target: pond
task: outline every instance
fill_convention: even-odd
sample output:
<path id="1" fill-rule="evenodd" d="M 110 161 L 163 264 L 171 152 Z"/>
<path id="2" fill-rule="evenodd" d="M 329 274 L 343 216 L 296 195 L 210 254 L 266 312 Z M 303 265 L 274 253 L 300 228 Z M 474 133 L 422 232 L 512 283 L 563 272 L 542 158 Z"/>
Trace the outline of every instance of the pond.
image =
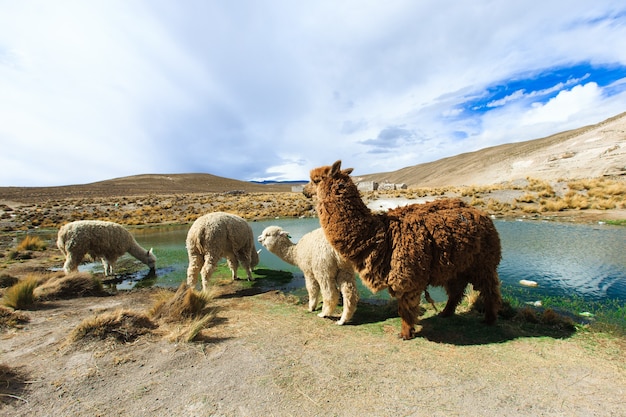
<path id="1" fill-rule="evenodd" d="M 526 301 L 538 300 L 546 296 L 578 296 L 590 301 L 601 301 L 613 298 L 626 303 L 626 228 L 607 225 L 584 225 L 534 221 L 499 220 L 495 222 L 501 238 L 503 254 L 499 269 L 504 293 L 513 290 Z M 142 284 L 172 287 L 176 287 L 186 279 L 187 259 L 185 240 L 189 225 L 144 228 L 131 230 L 139 243 L 146 248 L 153 248 L 158 258 L 156 278 Z M 305 294 L 303 276 L 299 269 L 283 261 L 256 242 L 257 249 L 262 249 L 257 270 L 278 270 L 293 274 L 291 280 L 276 282 L 268 279 L 267 289 L 277 289 Z M 318 219 L 274 219 L 250 222 L 256 238 L 268 225 L 278 225 L 290 233 L 292 241 L 296 242 L 305 234 L 319 226 Z M 361 299 L 371 301 L 390 298 L 386 290 L 374 295 L 357 281 L 360 287 Z M 118 289 L 132 288 L 146 271 L 141 271 L 130 279 L 119 284 Z M 431 294 L 436 301 L 446 300 L 445 293 L 439 289 L 434 289 Z M 537 287 L 521 289 L 520 280 L 529 280 L 538 283 Z M 97 271 L 103 270 L 99 263 L 88 266 Z M 238 276 L 245 276 L 241 268 Z"/>

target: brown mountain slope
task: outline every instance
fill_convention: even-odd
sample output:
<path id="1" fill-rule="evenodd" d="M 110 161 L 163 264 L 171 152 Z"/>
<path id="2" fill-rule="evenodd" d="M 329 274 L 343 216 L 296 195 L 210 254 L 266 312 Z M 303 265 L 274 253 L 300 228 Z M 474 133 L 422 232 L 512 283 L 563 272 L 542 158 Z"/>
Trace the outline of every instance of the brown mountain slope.
<path id="1" fill-rule="evenodd" d="M 598 124 L 564 132 L 540 139 L 497 146 L 405 168 L 393 172 L 363 175 L 355 180 L 400 183 L 405 183 L 410 187 L 433 187 L 475 185 L 488 185 L 530 177 L 548 180 L 586 178 L 607 175 L 626 175 L 626 112 Z M 209 174 L 143 174 L 86 184 L 50 187 L 0 187 L 0 201 L 32 202 L 53 199 L 150 195 L 209 193 L 242 190 L 248 192 L 289 192 L 293 183 L 261 184 L 225 178 Z"/>
<path id="2" fill-rule="evenodd" d="M 53 187 L 0 187 L 0 200 L 5 200 L 23 202 L 30 202 L 51 199 L 78 197 L 82 198 L 147 195 L 211 193 L 241 190 L 248 192 L 283 192 L 291 190 L 291 184 L 262 184 L 236 180 L 208 174 L 146 174 L 119 178 L 94 183 Z"/>
<path id="3" fill-rule="evenodd" d="M 405 183 L 410 187 L 433 187 L 475 185 L 488 185 L 530 177 L 547 180 L 586 178 L 592 178 L 607 175 L 626 175 L 626 112 L 597 124 L 557 134 L 545 138 L 496 146 L 431 162 L 408 167 L 392 172 L 365 175 L 357 179 L 368 181 Z"/>

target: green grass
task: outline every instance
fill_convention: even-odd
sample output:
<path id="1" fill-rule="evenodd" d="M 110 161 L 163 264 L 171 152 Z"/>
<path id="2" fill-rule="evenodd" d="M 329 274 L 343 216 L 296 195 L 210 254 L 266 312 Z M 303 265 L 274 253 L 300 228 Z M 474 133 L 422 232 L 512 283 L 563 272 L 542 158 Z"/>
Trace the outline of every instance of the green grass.
<path id="1" fill-rule="evenodd" d="M 626 219 L 620 219 L 618 220 L 607 220 L 605 221 L 607 224 L 619 226 L 626 226 Z"/>
<path id="2" fill-rule="evenodd" d="M 582 325 L 587 326 L 591 331 L 595 330 L 613 333 L 622 336 L 626 336 L 626 305 L 621 301 L 616 299 L 606 300 L 601 302 L 597 301 L 590 301 L 578 296 L 570 297 L 547 297 L 543 299 L 543 303 L 544 307 L 552 308 L 571 316 L 573 320 Z"/>

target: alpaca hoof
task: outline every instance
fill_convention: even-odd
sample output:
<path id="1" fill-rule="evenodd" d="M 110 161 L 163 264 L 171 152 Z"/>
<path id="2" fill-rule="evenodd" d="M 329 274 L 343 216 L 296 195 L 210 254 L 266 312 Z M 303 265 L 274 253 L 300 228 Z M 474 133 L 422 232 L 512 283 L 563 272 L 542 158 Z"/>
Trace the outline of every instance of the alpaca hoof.
<path id="1" fill-rule="evenodd" d="M 402 340 L 410 340 L 414 338 L 415 337 L 415 333 L 413 332 L 411 332 L 407 335 L 401 333 L 399 336 Z"/>
<path id="2" fill-rule="evenodd" d="M 317 316 L 321 318 L 325 318 L 326 316 L 326 314 L 322 312 L 323 313 L 318 313 Z"/>
<path id="3" fill-rule="evenodd" d="M 336 324 L 337 325 L 344 325 L 346 321 L 342 319 L 341 319 L 337 321 Z"/>
<path id="4" fill-rule="evenodd" d="M 403 328 L 399 336 L 401 338 L 404 340 L 410 340 L 414 338 L 416 333 L 416 332 L 414 328 L 410 328 L 410 329 Z"/>

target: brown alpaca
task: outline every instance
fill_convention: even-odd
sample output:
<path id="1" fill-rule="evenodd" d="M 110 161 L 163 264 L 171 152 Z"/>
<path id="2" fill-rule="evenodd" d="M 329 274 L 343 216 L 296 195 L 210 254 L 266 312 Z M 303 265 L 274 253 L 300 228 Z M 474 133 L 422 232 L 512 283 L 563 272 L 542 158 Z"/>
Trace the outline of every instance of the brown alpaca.
<path id="1" fill-rule="evenodd" d="M 305 188 L 305 195 L 317 195 L 317 210 L 321 225 L 329 242 L 344 258 L 352 262 L 364 283 L 374 292 L 387 288 L 390 294 L 398 299 L 399 313 L 402 320 L 401 337 L 406 340 L 414 337 L 421 295 L 426 290 L 428 285 L 445 287 L 448 297 L 447 305 L 440 314 L 446 317 L 454 314 L 456 307 L 463 297 L 466 286 L 470 283 L 479 291 L 485 307 L 485 323 L 494 324 L 502 302 L 499 287 L 497 268 L 501 258 L 500 239 L 492 221 L 486 214 L 456 199 L 442 200 L 424 204 L 416 204 L 390 210 L 385 214 L 372 214 L 365 204 L 349 175 L 353 169 L 341 170 L 341 160 L 332 165 L 311 169 L 311 181 Z"/>

